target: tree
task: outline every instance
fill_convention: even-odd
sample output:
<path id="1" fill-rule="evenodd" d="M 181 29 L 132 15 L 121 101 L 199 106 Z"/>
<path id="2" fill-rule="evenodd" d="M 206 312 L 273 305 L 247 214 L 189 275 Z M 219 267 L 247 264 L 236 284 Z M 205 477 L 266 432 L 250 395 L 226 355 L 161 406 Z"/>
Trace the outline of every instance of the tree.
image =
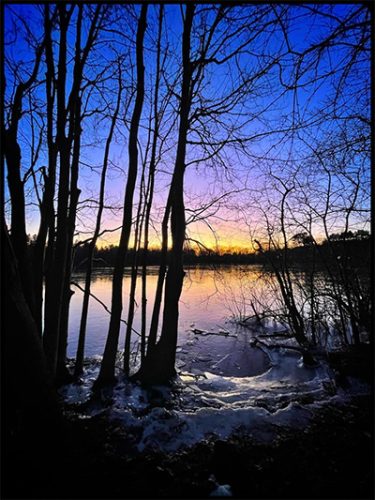
<path id="1" fill-rule="evenodd" d="M 159 110 L 159 88 L 162 71 L 161 64 L 161 47 L 162 25 L 164 10 L 164 5 L 161 4 L 159 8 L 159 15 L 157 45 L 154 100 L 153 115 L 154 123 L 148 181 L 145 204 L 144 236 L 143 253 L 142 278 L 142 304 L 141 333 L 141 361 L 144 361 L 146 350 L 146 329 L 147 281 L 147 268 L 149 237 L 149 230 L 151 211 L 153 201 L 155 181 L 155 174 L 157 163 L 157 146 L 159 135 L 159 131 L 160 121 L 162 117 L 162 109 Z M 148 349 L 152 349 L 156 342 L 157 330 L 161 300 L 162 287 L 165 273 L 167 245 L 167 221 L 170 212 L 163 221 L 162 252 L 162 262 L 159 273 L 152 324 L 149 334 L 148 343 Z"/>
<path id="2" fill-rule="evenodd" d="M 10 120 L 7 128 L 3 121 L 2 128 L 4 151 L 8 173 L 8 183 L 12 207 L 11 220 L 11 239 L 15 254 L 20 266 L 20 271 L 21 281 L 24 293 L 33 315 L 35 315 L 35 307 L 32 276 L 29 256 L 27 246 L 24 182 L 21 176 L 21 150 L 18 140 L 18 135 L 19 125 L 23 112 L 22 106 L 24 97 L 37 78 L 44 46 L 43 42 L 39 43 L 35 51 L 35 59 L 31 74 L 27 80 L 18 82 L 14 95 L 13 100 L 10 104 Z"/>
<path id="3" fill-rule="evenodd" d="M 243 144 L 253 138 L 241 137 L 240 130 L 244 126 L 239 119 L 245 116 L 244 104 L 249 88 L 275 65 L 275 60 L 268 60 L 256 71 L 243 67 L 239 63 L 241 55 L 245 54 L 247 48 L 260 34 L 259 28 L 251 29 L 254 19 L 264 18 L 268 27 L 274 22 L 269 9 L 249 9 L 245 16 L 246 22 L 237 20 L 242 15 L 234 8 L 221 5 L 216 8 L 198 10 L 196 16 L 187 9 L 183 19 L 181 93 L 177 98 L 179 102 L 179 126 L 175 165 L 162 224 L 162 255 L 165 255 L 168 243 L 168 224 L 170 219 L 172 239 L 168 265 L 164 259 L 160 268 L 146 357 L 139 372 L 136 376 L 145 382 L 169 380 L 175 373 L 174 364 L 178 325 L 178 304 L 183 282 L 182 251 L 186 236 L 185 208 L 184 203 L 184 178 L 186 167 L 220 158 L 219 152 L 227 147 Z M 236 59 L 237 78 L 232 78 L 232 85 L 214 99 L 207 96 L 205 84 L 213 75 L 209 73 L 226 65 Z M 157 342 L 157 329 L 164 279 L 165 282 L 163 320 L 160 338 Z M 187 161 L 189 147 L 194 153 L 194 159 Z M 197 156 L 197 149 L 202 154 Z M 196 17 L 196 27 L 193 22 Z"/>
<path id="4" fill-rule="evenodd" d="M 292 241 L 296 243 L 298 245 L 307 246 L 312 244 L 313 242 L 313 240 L 311 236 L 306 232 L 296 233 L 292 238 Z"/>
<path id="5" fill-rule="evenodd" d="M 369 9 L 362 5 L 339 8 L 333 6 L 213 5 L 195 4 L 156 8 L 73 4 L 36 6 L 31 17 L 33 30 L 22 17 L 22 7 L 10 9 L 26 36 L 22 45 L 30 60 L 7 55 L 6 119 L 3 129 L 8 178 L 10 237 L 20 267 L 24 294 L 41 335 L 44 326 L 43 343 L 53 378 L 64 381 L 74 252 L 79 245 L 88 250 L 87 271 L 75 375 L 82 370 L 95 246 L 103 233 L 111 187 L 107 179 L 115 172 L 123 173 L 117 141 L 120 137 L 128 148 L 129 162 L 125 189 L 120 240 L 113 277 L 111 318 L 98 387 L 114 379 L 122 310 L 123 268 L 130 261 L 132 266 L 123 371 L 130 373 L 131 342 L 138 268 L 142 264 L 141 332 L 140 336 L 141 368 L 136 377 L 145 382 L 164 382 L 173 377 L 178 328 L 179 300 L 184 281 L 183 252 L 190 243 L 206 247 L 189 233 L 193 224 L 203 223 L 215 234 L 211 221 L 220 217 L 227 223 L 233 200 L 239 199 L 236 219 L 246 218 L 264 256 L 271 259 L 284 317 L 302 345 L 319 338 L 325 296 L 314 278 L 316 264 L 325 260 L 331 287 L 326 303 L 337 312 L 344 341 L 360 342 L 361 326 L 369 323 L 368 292 L 351 259 L 351 246 L 366 238 L 369 221 L 369 184 L 370 118 L 368 114 L 369 82 L 363 75 L 369 66 Z M 161 240 L 160 265 L 150 325 L 147 325 L 147 266 L 153 257 L 149 247 L 153 231 Z M 309 270 L 298 280 L 293 275 L 293 255 L 309 255 Z M 315 36 L 296 37 L 304 18 L 315 21 Z M 36 222 L 34 206 L 39 207 L 39 231 L 27 227 Z M 188 185 L 201 175 L 216 181 Z M 45 282 L 44 325 L 42 324 L 43 278 Z M 131 63 L 130 49 L 134 43 L 136 65 Z M 176 20 L 173 38 L 166 27 Z M 38 234 L 28 243 L 27 232 Z M 123 127 L 116 126 L 119 116 L 123 116 Z M 302 281 L 310 283 L 305 295 Z M 91 193 L 88 200 L 79 190 Z M 98 190 L 98 202 L 92 194 Z"/>
<path id="6" fill-rule="evenodd" d="M 170 260 L 166 279 L 162 330 L 160 340 L 145 358 L 141 371 L 138 375 L 143 381 L 164 382 L 175 375 L 175 354 L 177 342 L 178 312 L 178 302 L 182 289 L 184 273 L 182 259 L 183 246 L 185 237 L 185 217 L 183 197 L 183 181 L 184 177 L 187 136 L 191 103 L 191 88 L 192 66 L 190 58 L 190 39 L 195 7 L 193 4 L 187 4 L 185 13 L 182 48 L 182 60 L 183 66 L 180 108 L 179 113 L 180 120 L 176 159 L 167 205 L 168 212 L 170 202 L 172 246 L 170 254 Z"/>
<path id="7" fill-rule="evenodd" d="M 123 216 L 123 221 L 118 252 L 116 256 L 116 261 L 113 275 L 112 296 L 111 316 L 107 339 L 99 376 L 94 386 L 99 387 L 104 384 L 114 381 L 115 362 L 118 344 L 119 333 L 122 307 L 122 292 L 123 270 L 125 259 L 127 254 L 132 222 L 132 206 L 138 166 L 138 148 L 137 143 L 139 122 L 142 110 L 144 95 L 143 41 L 146 28 L 147 5 L 143 3 L 138 22 L 136 45 L 137 75 L 137 81 L 136 98 L 130 128 L 128 153 L 129 161 L 128 175 L 125 193 Z"/>
<path id="8" fill-rule="evenodd" d="M 278 232 L 275 231 L 275 227 L 270 221 L 266 209 L 262 209 L 266 220 L 268 237 L 268 252 L 265 254 L 275 274 L 284 305 L 286 309 L 286 318 L 292 333 L 300 345 L 304 348 L 309 348 L 309 342 L 306 333 L 305 323 L 297 302 L 295 291 L 295 286 L 291 274 L 287 228 L 287 218 L 286 213 L 288 206 L 287 201 L 290 194 L 295 188 L 292 182 L 287 183 L 274 174 L 270 177 L 275 180 L 274 190 L 280 194 L 279 222 L 278 220 L 281 235 L 281 242 L 276 241 Z M 264 254 L 265 253 L 261 241 L 254 239 L 259 251 Z M 276 256 L 270 250 L 276 250 Z"/>
<path id="9" fill-rule="evenodd" d="M 284 130 L 274 151 L 277 161 L 264 157 L 261 164 L 264 172 L 264 187 L 256 194 L 253 189 L 251 209 L 257 208 L 262 215 L 267 231 L 264 241 L 271 240 L 273 248 L 279 247 L 276 275 L 286 267 L 292 269 L 292 252 L 288 251 L 289 241 L 309 246 L 311 262 L 309 285 L 307 295 L 303 296 L 303 286 L 295 276 L 292 280 L 300 310 L 300 315 L 306 334 L 314 336 L 323 327 L 329 334 L 333 327 L 332 315 L 338 318 L 337 324 L 344 343 L 360 342 L 359 333 L 361 326 L 368 323 L 368 312 L 359 320 L 359 303 L 368 304 L 366 289 L 352 263 L 349 253 L 349 245 L 338 245 L 338 241 L 349 242 L 354 236 L 355 228 L 368 226 L 369 203 L 368 188 L 369 140 L 370 136 L 368 108 L 369 80 L 358 75 L 365 74 L 369 63 L 369 10 L 363 6 L 353 6 L 339 13 L 333 8 L 304 6 L 297 10 L 281 7 L 274 8 L 285 43 L 285 52 L 280 61 L 280 83 L 290 94 L 287 113 L 282 117 Z M 293 25 L 299 14 L 314 17 L 319 35 L 312 42 L 307 36 L 304 41 L 293 38 Z M 322 263 L 327 274 L 327 292 L 312 276 L 315 260 Z M 284 306 L 290 312 L 289 292 L 285 295 L 285 285 L 277 276 Z M 278 179 L 285 189 L 286 199 L 278 194 L 272 179 Z M 280 214 L 280 222 L 274 219 L 275 212 Z M 342 229 L 339 233 L 332 233 L 333 228 Z M 318 244 L 324 236 L 325 245 Z M 269 252 L 268 256 L 272 259 L 276 255 Z M 292 66 L 285 63 L 293 60 Z"/>
<path id="10" fill-rule="evenodd" d="M 28 304 L 24 295 L 17 258 L 13 249 L 5 223 L 2 216 L 2 289 L 4 301 L 3 308 L 1 349 L 2 373 L 2 405 L 4 410 L 2 422 L 2 441 L 5 470 L 3 469 L 3 491 L 10 495 L 23 489 L 14 485 L 14 472 L 21 473 L 25 479 L 29 478 L 34 481 L 46 474 L 56 473 L 55 464 L 62 447 L 64 432 L 64 425 L 60 407 L 51 380 L 38 329 Z M 32 491 L 28 483 L 28 492 Z"/>
<path id="11" fill-rule="evenodd" d="M 59 29 L 58 74 L 56 88 L 56 137 L 54 143 L 59 160 L 58 194 L 57 201 L 56 228 L 51 227 L 49 233 L 49 250 L 46 274 L 45 324 L 43 342 L 52 375 L 59 380 L 64 380 L 67 374 L 65 364 L 69 303 L 72 292 L 70 291 L 71 255 L 78 199 L 80 192 L 78 188 L 78 170 L 81 147 L 80 142 L 82 130 L 80 93 L 83 79 L 85 65 L 99 32 L 100 26 L 103 22 L 105 11 L 99 4 L 93 12 L 85 45 L 81 48 L 81 40 L 83 13 L 84 6 L 78 6 L 78 12 L 75 19 L 76 27 L 75 54 L 70 94 L 66 95 L 67 79 L 67 61 L 69 44 L 68 33 L 71 20 L 76 6 L 71 6 L 68 11 L 66 6 L 59 4 L 57 8 Z M 52 27 L 46 19 L 46 28 Z M 50 15 L 46 9 L 46 16 Z"/>
<path id="12" fill-rule="evenodd" d="M 78 344 L 76 358 L 74 375 L 77 377 L 82 373 L 83 369 L 84 351 L 88 311 L 90 295 L 93 261 L 96 244 L 98 240 L 100 232 L 102 215 L 104 207 L 105 185 L 108 166 L 110 147 L 119 113 L 123 88 L 121 67 L 122 63 L 121 59 L 118 60 L 118 88 L 116 105 L 111 119 L 111 123 L 108 136 L 106 142 L 104 154 L 100 185 L 99 202 L 94 233 L 88 245 L 88 253 L 86 259 L 87 265 L 85 283 L 85 288 L 83 300 L 82 310 Z"/>

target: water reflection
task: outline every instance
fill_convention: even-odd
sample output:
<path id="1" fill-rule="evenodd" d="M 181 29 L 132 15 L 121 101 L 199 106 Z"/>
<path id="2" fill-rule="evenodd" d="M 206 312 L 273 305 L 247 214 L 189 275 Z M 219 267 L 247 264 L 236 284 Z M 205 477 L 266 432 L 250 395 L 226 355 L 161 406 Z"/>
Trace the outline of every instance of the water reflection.
<path id="1" fill-rule="evenodd" d="M 192 330 L 196 328 L 210 332 L 226 330 L 236 334 L 236 326 L 227 320 L 231 318 L 243 319 L 261 314 L 267 323 L 267 328 L 280 329 L 282 322 L 282 303 L 274 275 L 255 265 L 245 266 L 224 266 L 215 268 L 199 267 L 188 268 L 180 301 L 179 345 L 193 346 L 196 340 Z M 91 297 L 88 316 L 86 356 L 100 355 L 103 353 L 109 322 L 109 314 L 98 301 Z M 83 293 L 77 287 L 73 287 L 75 291 L 71 301 L 69 332 L 68 357 L 74 357 L 77 345 Z M 112 288 L 112 271 L 108 269 L 97 269 L 93 276 L 91 292 L 110 309 Z M 306 298 L 306 287 L 300 286 L 307 279 L 303 272 L 293 273 L 296 284 L 295 293 L 297 302 L 306 315 L 311 315 L 309 309 L 310 305 Z M 157 279 L 157 266 L 148 269 L 147 291 L 148 295 L 147 310 L 147 320 L 151 317 Z M 140 332 L 140 302 L 141 279 L 139 275 L 137 286 L 135 314 L 133 328 Z M 123 283 L 123 319 L 126 320 L 130 282 L 129 272 L 125 272 Z M 200 340 L 202 344 L 210 345 L 215 355 L 220 353 L 220 340 L 211 336 Z M 335 314 L 330 301 L 325 298 L 325 302 L 317 305 L 332 319 Z M 84 288 L 84 273 L 73 275 L 73 280 Z M 324 273 L 317 273 L 314 279 L 321 287 L 325 286 Z M 123 348 L 124 343 L 125 325 L 123 324 L 120 332 L 119 349 Z M 322 341 L 329 330 L 321 332 Z M 280 316 L 274 322 L 274 313 Z M 263 327 L 259 323 L 258 328 L 260 333 Z"/>
<path id="2" fill-rule="evenodd" d="M 140 452 L 149 447 L 170 451 L 193 444 L 213 435 L 225 438 L 233 432 L 247 428 L 255 435 L 274 439 L 273 431 L 279 425 L 304 427 L 323 404 L 336 404 L 353 394 L 369 392 L 368 386 L 350 382 L 345 389 L 338 387 L 332 370 L 323 355 L 316 366 L 307 367 L 301 363 L 301 353 L 292 350 L 267 348 L 267 343 L 290 342 L 285 337 L 280 340 L 274 333 L 282 326 L 276 319 L 267 319 L 259 323 L 256 318 L 248 322 L 248 329 L 228 320 L 233 315 L 244 318 L 254 313 L 257 307 L 275 308 L 280 306 L 274 276 L 257 266 L 229 267 L 215 269 L 199 268 L 188 269 L 180 305 L 180 324 L 176 363 L 178 376 L 174 387 L 156 387 L 151 392 L 119 375 L 119 382 L 109 393 L 101 394 L 99 403 L 90 397 L 92 385 L 99 372 L 99 359 L 88 360 L 80 384 L 70 384 L 61 389 L 61 394 L 70 403 L 87 403 L 85 414 L 92 416 L 104 413 L 137 435 L 137 448 Z M 102 355 L 109 322 L 109 315 L 97 301 L 91 299 L 87 334 L 87 356 Z M 76 289 L 71 306 L 69 356 L 75 355 L 83 293 Z M 92 292 L 110 308 L 111 288 L 111 271 L 97 270 L 92 283 Z M 157 268 L 150 268 L 148 283 L 150 297 L 154 294 L 157 277 Z M 130 278 L 127 273 L 124 277 L 124 318 L 126 317 Z M 252 347 L 251 337 L 263 334 L 261 348 Z M 137 306 L 134 324 L 135 330 L 140 328 L 140 311 Z M 318 274 L 314 279 L 325 287 L 324 275 Z M 83 286 L 84 275 L 75 275 L 74 280 Z M 124 344 L 124 326 L 121 332 L 119 348 Z M 154 301 L 148 300 L 148 319 Z M 304 277 L 295 273 L 294 277 L 297 284 Z M 141 303 L 138 289 L 137 304 Z M 305 307 L 302 301 L 298 307 Z"/>
<path id="3" fill-rule="evenodd" d="M 214 330 L 222 326 L 230 315 L 230 310 L 223 302 L 223 296 L 220 281 L 216 270 L 190 267 L 187 271 L 180 303 L 180 339 L 186 339 L 187 332 L 196 326 L 203 329 Z M 100 303 L 91 297 L 90 301 L 87 331 L 87 340 L 86 355 L 89 356 L 102 354 L 109 323 L 109 315 Z M 74 357 L 78 338 L 83 292 L 76 287 L 72 287 L 75 291 L 71 301 L 69 328 L 70 334 L 68 348 L 68 356 Z M 110 309 L 112 288 L 112 274 L 110 269 L 97 269 L 93 275 L 91 292 Z M 149 298 L 147 304 L 147 318 L 151 317 L 157 279 L 158 267 L 150 267 L 148 271 L 147 288 Z M 126 319 L 129 293 L 130 279 L 129 273 L 125 273 L 123 283 L 123 319 Z M 134 323 L 134 329 L 140 331 L 140 300 L 141 278 L 138 276 L 136 299 L 136 305 Z M 73 281 L 84 287 L 84 273 L 78 273 L 73 276 Z M 230 282 L 235 280 L 235 274 L 231 267 L 225 271 L 227 278 Z M 119 349 L 124 345 L 124 324 L 120 331 Z"/>

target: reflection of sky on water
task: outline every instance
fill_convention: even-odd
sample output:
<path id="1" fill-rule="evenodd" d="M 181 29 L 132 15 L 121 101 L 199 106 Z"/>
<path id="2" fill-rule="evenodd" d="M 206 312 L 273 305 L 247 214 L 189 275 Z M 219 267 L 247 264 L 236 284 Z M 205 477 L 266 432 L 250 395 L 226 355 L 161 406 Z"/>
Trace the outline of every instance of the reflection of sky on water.
<path id="1" fill-rule="evenodd" d="M 180 310 L 180 324 L 176 366 L 178 374 L 176 385 L 171 388 L 156 386 L 148 391 L 125 380 L 119 371 L 119 382 L 115 387 L 101 391 L 99 400 L 94 398 L 89 402 L 92 384 L 98 374 L 99 364 L 108 327 L 108 315 L 98 303 L 91 299 L 87 335 L 87 356 L 97 355 L 86 366 L 81 383 L 68 385 L 60 390 L 67 403 L 88 402 L 82 414 L 82 418 L 103 414 L 115 421 L 120 432 L 126 428 L 126 439 L 131 439 L 136 450 L 142 451 L 148 448 L 172 451 L 208 438 L 226 438 L 234 432 L 250 432 L 255 439 L 261 441 L 274 439 L 278 425 L 303 429 L 324 405 L 339 405 L 350 400 L 351 394 L 368 393 L 368 385 L 349 378 L 345 389 L 337 386 L 334 373 L 327 364 L 324 355 L 318 357 L 317 366 L 304 367 L 299 353 L 286 349 L 270 349 L 268 343 L 294 343 L 292 339 L 264 338 L 260 349 L 250 346 L 251 337 L 260 333 L 258 325 L 254 322 L 249 330 L 225 321 L 231 313 L 229 306 L 232 294 L 247 291 L 243 283 L 246 275 L 248 289 L 258 288 L 266 299 L 266 280 L 262 280 L 259 266 L 227 267 L 215 269 L 197 268 L 187 269 Z M 92 285 L 92 292 L 109 306 L 111 291 L 111 270 L 97 270 Z M 72 298 L 70 329 L 69 355 L 73 356 L 76 345 L 82 295 L 78 290 Z M 152 267 L 148 279 L 148 287 L 152 297 L 157 278 L 156 267 Z M 269 321 L 262 326 L 261 333 L 271 333 L 281 326 Z M 124 298 L 127 297 L 129 286 L 128 272 L 124 279 Z M 139 309 L 133 325 L 139 329 Z M 82 285 L 83 274 L 74 277 Z M 122 328 L 120 350 L 124 341 Z M 128 308 L 125 299 L 124 312 Z M 323 282 L 323 274 L 318 278 Z M 148 304 L 149 312 L 152 300 Z M 300 271 L 295 275 L 301 277 Z"/>
<path id="2" fill-rule="evenodd" d="M 189 271 L 188 275 L 185 279 L 180 305 L 180 339 L 184 338 L 186 331 L 191 329 L 193 324 L 198 328 L 207 329 L 216 328 L 218 323 L 223 323 L 229 314 L 218 295 L 213 271 L 194 269 Z M 91 297 L 90 301 L 87 332 L 87 355 L 102 354 L 109 321 L 109 315 L 100 304 Z M 83 293 L 75 287 L 75 293 L 71 300 L 70 314 L 68 356 L 74 356 L 78 335 Z M 110 308 L 112 287 L 111 282 L 111 272 L 107 271 L 104 275 L 96 274 L 92 282 L 91 291 L 96 296 Z M 147 280 L 148 299 L 147 308 L 147 318 L 151 317 L 157 279 L 157 273 L 152 273 Z M 123 290 L 124 309 L 122 318 L 126 320 L 130 279 L 125 275 Z M 136 312 L 133 326 L 135 330 L 140 331 L 140 307 L 136 307 Z M 136 298 L 137 305 L 140 306 L 140 278 L 138 278 Z M 119 345 L 120 350 L 124 343 L 124 325 L 121 329 Z M 83 287 L 83 275 L 77 275 L 73 278 Z"/>
<path id="3" fill-rule="evenodd" d="M 280 308 L 275 291 L 275 278 L 269 273 L 263 274 L 259 265 L 251 266 L 223 266 L 215 268 L 197 267 L 187 268 L 180 302 L 179 329 L 178 345 L 182 346 L 187 343 L 194 346 L 194 351 L 210 352 L 210 344 L 216 357 L 220 352 L 220 339 L 192 333 L 194 329 L 210 332 L 226 332 L 236 335 L 236 325 L 229 321 L 234 316 L 243 318 L 254 313 L 251 301 L 260 313 L 265 307 Z M 89 306 L 86 347 L 86 356 L 102 355 L 109 324 L 109 313 L 92 297 Z M 77 344 L 81 313 L 83 292 L 73 285 L 75 293 L 71 300 L 69 325 L 68 356 L 74 357 Z M 90 291 L 110 309 L 112 288 L 112 273 L 110 269 L 95 271 Z M 157 279 L 157 267 L 150 267 L 147 282 L 147 325 L 151 317 Z M 138 276 L 136 295 L 136 307 L 133 328 L 140 332 L 141 280 Z M 127 319 L 128 300 L 130 280 L 126 272 L 123 284 L 123 320 Z M 284 328 L 280 325 L 269 319 L 265 327 L 276 331 Z M 73 280 L 84 288 L 84 273 L 73 275 Z M 119 350 L 123 350 L 125 327 L 123 323 L 120 331 Z M 324 274 L 317 274 L 316 278 L 322 285 L 324 282 Z M 303 272 L 294 274 L 303 284 Z M 264 327 L 256 326 L 258 333 L 264 333 Z M 133 334 L 133 342 L 138 338 Z M 229 341 L 236 342 L 232 337 Z"/>

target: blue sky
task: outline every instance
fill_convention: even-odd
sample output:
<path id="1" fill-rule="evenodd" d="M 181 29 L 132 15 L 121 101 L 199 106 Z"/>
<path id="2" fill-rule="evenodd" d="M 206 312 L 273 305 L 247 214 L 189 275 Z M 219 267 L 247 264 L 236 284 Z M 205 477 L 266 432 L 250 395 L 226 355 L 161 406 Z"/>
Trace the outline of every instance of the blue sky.
<path id="1" fill-rule="evenodd" d="M 189 234 L 209 246 L 216 245 L 251 248 L 249 233 L 256 228 L 264 229 L 264 222 L 255 207 L 261 196 L 273 183 L 267 182 L 270 171 L 285 179 L 297 173 L 300 184 L 307 176 L 306 172 L 317 160 L 312 151 L 318 149 L 328 168 L 333 170 L 337 189 L 347 190 L 349 200 L 354 176 L 360 171 L 363 187 L 360 209 L 369 208 L 369 157 L 362 149 L 345 157 L 340 153 L 330 158 L 343 142 L 355 143 L 357 136 L 369 134 L 368 127 L 354 116 L 369 117 L 370 59 L 367 40 L 353 62 L 353 51 L 364 38 L 365 11 L 355 14 L 360 8 L 359 4 L 320 4 L 314 14 L 312 5 L 288 7 L 287 18 L 283 11 L 287 5 L 275 5 L 273 10 L 266 3 L 259 8 L 268 11 L 258 19 L 256 10 L 249 6 L 235 9 L 232 15 L 241 18 L 235 23 L 230 19 L 219 27 L 213 39 L 213 49 L 231 29 L 239 32 L 217 55 L 221 57 L 250 38 L 252 42 L 241 48 L 241 54 L 222 65 L 211 64 L 207 68 L 200 90 L 193 103 L 192 113 L 203 105 L 214 106 L 228 97 L 231 88 L 239 83 L 241 74 L 251 76 L 275 59 L 280 59 L 249 86 L 244 96 L 232 110 L 213 119 L 208 117 L 194 123 L 189 134 L 189 141 L 196 141 L 202 133 L 214 143 L 227 138 L 230 142 L 236 137 L 245 141 L 246 147 L 231 143 L 220 150 L 220 155 L 196 162 L 207 155 L 200 146 L 189 144 L 187 154 L 185 204 L 189 214 L 227 192 L 231 192 L 205 213 L 210 216 L 189 227 Z M 98 113 L 84 119 L 79 187 L 82 191 L 81 200 L 97 197 L 105 140 L 116 95 L 116 86 L 113 59 L 121 52 L 124 56 L 124 101 L 111 151 L 111 162 L 107 183 L 107 205 L 117 209 L 105 209 L 103 226 L 110 229 L 120 225 L 127 166 L 127 127 L 132 107 L 131 94 L 134 54 L 134 43 L 127 42 L 136 28 L 136 17 L 113 7 L 109 14 L 112 18 L 88 61 L 87 77 L 94 77 L 103 67 L 106 80 L 88 95 L 89 108 L 109 106 L 105 114 Z M 41 4 L 6 4 L 5 8 L 5 45 L 6 105 L 12 97 L 14 78 L 11 69 L 20 63 L 19 74 L 22 79 L 30 70 L 34 53 L 25 34 L 28 27 L 35 39 L 40 40 L 43 30 Z M 163 29 L 163 47 L 167 46 L 165 75 L 161 82 L 161 96 L 165 95 L 168 88 L 178 95 L 180 87 L 179 68 L 181 57 L 181 38 L 182 22 L 180 5 L 166 5 Z M 162 132 L 172 129 L 162 152 L 156 179 L 153 237 L 155 244 L 174 162 L 177 123 L 173 122 L 178 101 L 174 96 L 168 106 L 162 124 Z M 140 133 L 140 147 L 144 152 L 154 79 L 158 5 L 149 7 L 145 46 L 146 94 Z M 334 44 L 324 48 L 318 58 L 313 50 L 302 59 L 299 87 L 286 89 L 282 84 L 291 85 L 298 66 L 298 53 L 308 49 L 339 27 L 342 19 L 351 15 L 350 30 L 345 30 L 334 38 Z M 43 75 L 46 69 L 43 62 L 39 72 L 38 83 L 23 102 L 26 109 L 29 96 L 37 109 L 33 124 L 36 130 L 43 124 Z M 216 8 L 210 11 L 209 4 L 198 5 L 192 37 L 192 58 L 198 48 L 204 16 L 209 24 L 216 15 Z M 30 164 L 30 145 L 31 123 L 29 113 L 21 119 L 19 136 L 22 147 L 22 167 L 25 172 Z M 26 184 L 28 207 L 28 229 L 31 234 L 38 232 L 38 209 L 31 179 Z M 77 227 L 82 237 L 93 228 L 95 209 L 91 207 L 80 211 Z M 322 171 L 314 177 L 314 189 L 323 198 L 328 177 Z M 47 162 L 47 151 L 43 143 L 36 169 Z M 362 211 L 352 222 L 362 227 L 366 223 Z M 75 41 L 73 16 L 69 39 L 71 52 Z M 107 242 L 116 243 L 117 233 L 108 233 Z M 336 166 L 347 161 L 348 176 Z M 71 83 L 72 60 L 68 66 L 68 89 Z M 283 19 L 283 25 L 271 22 L 276 15 Z M 336 216 L 334 228 L 342 226 L 342 218 Z M 296 198 L 292 213 L 299 210 Z M 139 6 L 133 6 L 133 14 L 139 12 Z M 245 28 L 249 15 L 252 22 Z M 294 53 L 288 53 L 288 42 Z M 275 204 L 278 197 L 271 193 Z M 317 223 L 316 232 L 322 232 Z"/>

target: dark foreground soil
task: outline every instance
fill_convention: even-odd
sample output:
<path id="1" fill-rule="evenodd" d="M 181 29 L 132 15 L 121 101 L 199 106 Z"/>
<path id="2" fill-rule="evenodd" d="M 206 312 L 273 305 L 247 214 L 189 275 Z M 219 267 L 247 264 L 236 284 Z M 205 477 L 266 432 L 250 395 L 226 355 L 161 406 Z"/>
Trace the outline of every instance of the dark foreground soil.
<path id="1" fill-rule="evenodd" d="M 58 453 L 50 452 L 48 456 L 40 450 L 34 449 L 20 454 L 15 450 L 6 456 L 7 463 L 3 471 L 3 498 L 157 498 L 161 497 L 184 498 L 208 498 L 214 487 L 209 475 L 214 474 L 220 484 L 229 483 L 235 497 L 254 498 L 373 498 L 373 436 L 372 399 L 369 395 L 354 398 L 350 405 L 322 410 L 309 427 L 299 431 L 279 427 L 276 440 L 267 444 L 257 444 L 248 436 L 242 434 L 227 441 L 205 441 L 188 450 L 170 455 L 157 453 L 134 456 L 130 453 L 127 440 L 115 424 L 110 424 L 101 418 L 71 421 L 65 431 L 64 442 Z"/>
<path id="2" fill-rule="evenodd" d="M 229 484 L 234 497 L 257 499 L 275 498 L 339 498 L 374 498 L 374 434 L 373 395 L 356 396 L 346 405 L 326 407 L 319 412 L 306 429 L 277 428 L 276 436 L 271 443 L 258 444 L 247 433 L 239 433 L 226 441 L 210 440 L 204 441 L 187 450 L 172 454 L 152 453 L 136 454 L 133 449 L 138 437 L 101 416 L 83 420 L 73 414 L 56 427 L 36 429 L 32 423 L 25 430 L 15 422 L 3 440 L 1 485 L 3 498 L 77 498 L 208 498 L 215 485 L 209 477 L 213 474 L 219 484 Z M 373 373 L 371 361 L 351 352 L 350 356 L 341 354 L 331 360 L 343 384 L 347 375 L 355 376 L 370 381 Z"/>

